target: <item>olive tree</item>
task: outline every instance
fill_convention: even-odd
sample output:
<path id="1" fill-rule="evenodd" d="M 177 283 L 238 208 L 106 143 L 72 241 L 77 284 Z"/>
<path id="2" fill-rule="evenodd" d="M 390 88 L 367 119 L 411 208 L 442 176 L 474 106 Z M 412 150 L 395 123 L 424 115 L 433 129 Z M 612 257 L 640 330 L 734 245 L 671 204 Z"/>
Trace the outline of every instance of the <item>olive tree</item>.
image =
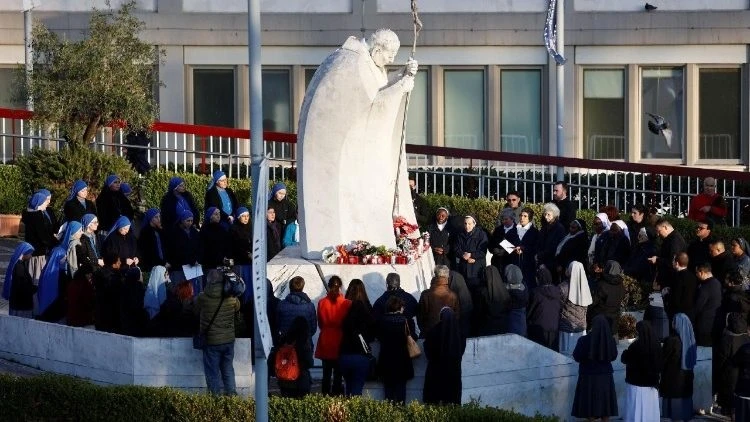
<path id="1" fill-rule="evenodd" d="M 153 95 L 153 89 L 158 83 L 155 68 L 164 55 L 163 51 L 138 38 L 145 24 L 134 15 L 135 1 L 124 3 L 118 10 L 93 10 L 88 27 L 81 40 L 71 41 L 61 37 L 39 22 L 35 22 L 33 30 L 33 69 L 27 74 L 24 68 L 19 70 L 20 96 L 30 95 L 34 104 L 34 123 L 43 128 L 55 127 L 69 142 L 72 149 L 93 141 L 99 128 L 114 123 L 125 123 L 133 130 L 147 129 L 158 116 L 158 106 Z"/>

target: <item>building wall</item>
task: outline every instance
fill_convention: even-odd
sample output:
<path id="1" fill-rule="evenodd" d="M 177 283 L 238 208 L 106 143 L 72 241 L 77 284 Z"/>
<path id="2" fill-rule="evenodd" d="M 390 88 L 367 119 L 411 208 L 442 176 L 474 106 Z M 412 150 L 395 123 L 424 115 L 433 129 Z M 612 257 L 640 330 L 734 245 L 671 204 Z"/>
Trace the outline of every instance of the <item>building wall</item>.
<path id="1" fill-rule="evenodd" d="M 606 2 L 587 0 L 565 1 L 565 114 L 563 123 L 566 156 L 735 168 L 745 168 L 748 163 L 748 57 L 750 0 L 652 0 L 657 10 L 646 13 L 641 0 Z M 536 153 L 555 153 L 555 97 L 556 69 L 543 48 L 542 30 L 546 16 L 547 0 L 462 0 L 423 0 L 418 2 L 424 27 L 419 37 L 416 57 L 425 73 L 421 75 L 413 99 L 408 142 Z M 143 37 L 168 52 L 159 74 L 164 84 L 159 93 L 162 120 L 192 123 L 228 122 L 242 128 L 249 125 L 249 99 L 247 79 L 247 1 L 139 0 L 135 9 L 147 25 Z M 404 45 L 395 63 L 404 63 L 413 37 L 409 3 L 402 0 L 358 0 L 280 1 L 261 0 L 265 106 L 268 129 L 295 131 L 306 82 L 322 59 L 351 35 L 361 36 L 383 26 L 397 31 Z M 23 0 L 13 0 L 0 3 L 0 106 L 8 106 L 7 92 L 9 69 L 23 61 Z M 34 17 L 73 40 L 86 29 L 90 7 L 105 7 L 103 1 L 48 0 L 34 10 Z M 676 138 L 671 147 L 645 130 L 647 112 L 663 113 L 671 120 Z"/>

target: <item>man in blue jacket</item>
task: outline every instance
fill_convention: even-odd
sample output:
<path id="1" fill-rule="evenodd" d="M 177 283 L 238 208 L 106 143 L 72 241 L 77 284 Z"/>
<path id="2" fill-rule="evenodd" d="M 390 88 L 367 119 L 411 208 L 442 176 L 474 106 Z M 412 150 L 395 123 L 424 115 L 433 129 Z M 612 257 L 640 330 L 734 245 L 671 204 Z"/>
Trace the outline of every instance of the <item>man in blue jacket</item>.
<path id="1" fill-rule="evenodd" d="M 308 295 L 302 291 L 306 282 L 301 276 L 295 276 L 289 281 L 290 293 L 277 305 L 277 316 L 278 330 L 282 339 L 285 336 L 295 318 L 299 316 L 305 318 L 309 325 L 309 330 L 311 338 L 316 332 L 318 327 L 315 307 Z"/>

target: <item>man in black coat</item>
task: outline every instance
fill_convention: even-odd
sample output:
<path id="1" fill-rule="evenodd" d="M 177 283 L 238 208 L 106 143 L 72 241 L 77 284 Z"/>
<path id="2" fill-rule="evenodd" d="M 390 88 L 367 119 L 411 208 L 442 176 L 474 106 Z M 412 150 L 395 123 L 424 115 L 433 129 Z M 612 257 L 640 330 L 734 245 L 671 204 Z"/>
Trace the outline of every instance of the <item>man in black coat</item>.
<path id="1" fill-rule="evenodd" d="M 695 268 L 699 263 L 710 262 L 709 245 L 716 241 L 716 237 L 712 234 L 713 222 L 699 222 L 696 227 L 696 239 L 692 241 L 688 247 L 687 251 L 690 263 L 688 269 L 695 272 Z"/>
<path id="2" fill-rule="evenodd" d="M 694 332 L 696 340 L 697 346 L 712 346 L 713 342 L 713 329 L 716 323 L 715 319 L 721 305 L 722 299 L 721 285 L 717 279 L 712 274 L 710 263 L 699 264 L 696 268 L 696 275 L 700 281 L 700 285 L 697 291 L 695 306 L 695 315 L 693 321 Z"/>
<path id="3" fill-rule="evenodd" d="M 126 136 L 125 140 L 127 145 L 134 146 L 134 148 L 126 148 L 126 158 L 138 173 L 143 174 L 150 170 L 150 165 L 148 161 L 148 149 L 139 147 L 146 147 L 151 143 L 151 139 L 148 136 L 146 131 L 131 131 Z"/>
<path id="4" fill-rule="evenodd" d="M 721 241 L 717 240 L 712 243 L 709 246 L 710 261 L 714 276 L 717 278 L 722 285 L 725 283 L 727 274 L 737 269 L 736 261 L 730 253 L 725 250 L 725 244 Z"/>
<path id="5" fill-rule="evenodd" d="M 567 228 L 571 222 L 576 218 L 577 206 L 568 198 L 568 184 L 563 181 L 555 181 L 553 188 L 553 203 L 559 208 L 560 212 L 559 220 L 563 226 Z"/>
<path id="6" fill-rule="evenodd" d="M 657 280 L 661 286 L 667 286 L 672 278 L 674 273 L 673 264 L 676 256 L 681 252 L 685 252 L 687 248 L 684 238 L 674 228 L 667 219 L 662 219 L 656 222 L 655 228 L 658 234 L 663 240 L 659 254 L 648 258 L 651 263 L 656 265 L 658 273 Z"/>
<path id="7" fill-rule="evenodd" d="M 669 285 L 660 287 L 665 288 L 665 310 L 670 321 L 678 313 L 684 313 L 690 318 L 694 317 L 695 296 L 698 285 L 698 280 L 694 272 L 688 269 L 689 263 L 689 258 L 686 252 L 682 252 L 677 255 L 674 265 L 674 275 Z"/>
<path id="8" fill-rule="evenodd" d="M 449 213 L 446 208 L 440 207 L 436 212 L 434 222 L 429 225 L 427 230 L 429 234 L 430 245 L 434 260 L 436 265 L 450 265 L 450 242 L 451 230 L 448 221 Z"/>
<path id="9" fill-rule="evenodd" d="M 386 304 L 391 296 L 396 296 L 403 300 L 404 304 L 403 314 L 407 321 L 411 334 L 416 336 L 415 325 L 415 319 L 418 308 L 418 303 L 414 296 L 403 290 L 400 286 L 400 275 L 397 273 L 389 273 L 386 277 L 386 291 L 373 303 L 373 312 L 376 320 L 387 313 Z"/>

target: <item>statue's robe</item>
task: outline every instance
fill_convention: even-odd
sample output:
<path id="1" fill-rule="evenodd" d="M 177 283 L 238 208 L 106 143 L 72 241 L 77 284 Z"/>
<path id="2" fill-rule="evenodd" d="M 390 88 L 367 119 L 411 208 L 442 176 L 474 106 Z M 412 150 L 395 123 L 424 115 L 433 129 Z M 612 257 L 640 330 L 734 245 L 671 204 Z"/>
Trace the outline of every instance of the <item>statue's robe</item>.
<path id="1" fill-rule="evenodd" d="M 393 216 L 402 216 L 412 223 L 416 223 L 408 182 L 406 157 L 401 141 L 405 98 L 398 74 L 390 82 L 387 74 L 375 65 L 364 42 L 351 36 L 342 46 L 326 58 L 316 72 L 309 86 L 301 109 L 298 139 L 298 194 L 300 241 L 303 258 L 319 259 L 324 248 L 359 240 L 364 240 L 376 245 L 395 247 Z M 394 195 L 397 188 L 399 199 L 394 208 Z M 403 154 L 399 168 L 399 156 Z"/>

